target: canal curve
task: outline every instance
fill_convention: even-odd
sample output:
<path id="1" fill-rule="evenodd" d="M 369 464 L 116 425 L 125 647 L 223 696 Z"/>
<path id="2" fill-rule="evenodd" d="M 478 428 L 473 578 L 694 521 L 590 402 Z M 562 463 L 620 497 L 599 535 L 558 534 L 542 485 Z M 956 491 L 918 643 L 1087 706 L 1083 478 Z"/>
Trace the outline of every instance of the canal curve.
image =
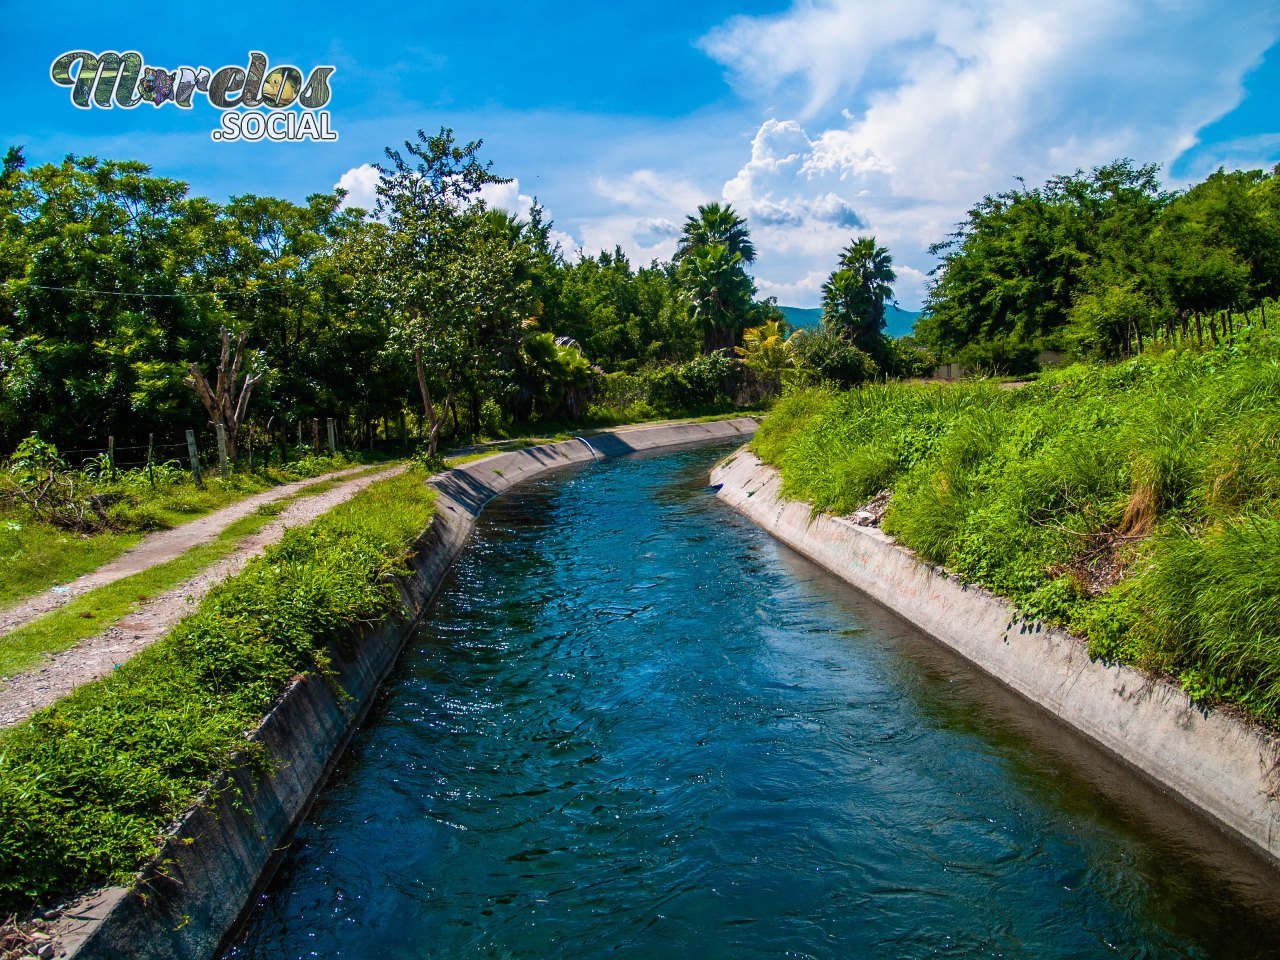
<path id="1" fill-rule="evenodd" d="M 585 464 L 525 483 L 485 508 L 475 535 L 368 722 L 351 747 L 228 957 L 460 958 L 1069 957 L 1276 957 L 1277 877 L 1266 864 L 946 650 L 749 525 L 706 489 L 708 468 L 727 448 L 704 448 Z"/>

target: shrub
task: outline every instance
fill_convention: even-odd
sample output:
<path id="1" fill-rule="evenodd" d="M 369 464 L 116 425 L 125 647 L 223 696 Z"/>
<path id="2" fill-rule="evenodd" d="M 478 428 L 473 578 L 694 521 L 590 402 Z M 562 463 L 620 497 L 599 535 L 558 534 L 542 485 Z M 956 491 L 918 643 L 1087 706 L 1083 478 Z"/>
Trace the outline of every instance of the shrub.
<path id="1" fill-rule="evenodd" d="M 815 385 L 824 383 L 846 388 L 875 379 L 880 371 L 871 356 L 843 337 L 823 329 L 798 331 L 788 342 L 794 355 L 796 367 L 792 380 L 798 385 Z"/>

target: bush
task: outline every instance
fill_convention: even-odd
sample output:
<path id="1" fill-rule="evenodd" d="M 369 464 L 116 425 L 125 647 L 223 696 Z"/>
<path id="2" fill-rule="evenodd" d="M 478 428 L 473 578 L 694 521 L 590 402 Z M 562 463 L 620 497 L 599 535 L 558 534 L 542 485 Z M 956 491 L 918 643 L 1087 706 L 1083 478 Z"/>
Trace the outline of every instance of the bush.
<path id="1" fill-rule="evenodd" d="M 706 414 L 734 409 L 737 393 L 743 376 L 741 364 L 722 350 L 687 361 L 629 373 L 617 372 L 601 376 L 595 400 L 588 410 L 588 417 L 594 421 L 628 422 L 648 419 Z"/>
<path id="2" fill-rule="evenodd" d="M 880 371 L 871 356 L 843 337 L 824 329 L 814 330 L 800 330 L 788 340 L 795 359 L 796 368 L 792 379 L 796 385 L 830 384 L 838 387 L 847 388 L 875 379 Z"/>

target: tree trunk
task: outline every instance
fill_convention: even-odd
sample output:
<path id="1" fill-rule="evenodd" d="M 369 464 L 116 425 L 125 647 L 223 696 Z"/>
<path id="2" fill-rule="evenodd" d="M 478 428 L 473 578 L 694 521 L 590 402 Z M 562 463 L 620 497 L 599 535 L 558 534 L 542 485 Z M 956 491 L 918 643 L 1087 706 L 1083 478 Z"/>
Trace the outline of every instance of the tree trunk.
<path id="1" fill-rule="evenodd" d="M 437 441 L 440 425 L 427 383 L 421 348 L 416 346 L 414 354 L 416 373 L 428 429 L 428 457 L 435 457 Z"/>
<path id="2" fill-rule="evenodd" d="M 224 326 L 221 330 L 221 349 L 215 384 L 212 389 L 196 362 L 189 365 L 190 376 L 185 383 L 197 393 L 209 416 L 211 427 L 224 426 L 228 459 L 234 463 L 236 458 L 236 443 L 239 430 L 246 418 L 248 402 L 254 386 L 263 378 L 261 373 L 239 377 L 248 337 L 247 331 L 239 336 L 233 353 L 231 343 L 230 331 Z M 237 383 L 240 388 L 236 398 Z"/>

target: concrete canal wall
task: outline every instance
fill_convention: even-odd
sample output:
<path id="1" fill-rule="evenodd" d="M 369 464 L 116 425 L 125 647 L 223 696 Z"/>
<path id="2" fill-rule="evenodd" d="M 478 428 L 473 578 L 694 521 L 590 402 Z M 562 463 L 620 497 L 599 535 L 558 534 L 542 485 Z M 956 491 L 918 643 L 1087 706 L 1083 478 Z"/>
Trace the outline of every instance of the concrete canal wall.
<path id="1" fill-rule="evenodd" d="M 855 525 L 846 519 L 813 513 L 810 504 L 782 498 L 780 474 L 744 449 L 720 464 L 711 475 L 719 497 L 769 533 L 947 645 L 1009 687 L 1100 744 L 1266 855 L 1273 864 L 1280 864 L 1280 741 L 1264 730 L 1219 711 L 1205 711 L 1173 684 L 1152 680 L 1130 668 L 1091 660 L 1082 641 L 1056 628 L 1020 618 L 1011 604 L 979 587 L 963 584 L 923 561 L 877 529 Z"/>
<path id="2" fill-rule="evenodd" d="M 416 541 L 411 575 L 398 583 L 401 605 L 397 615 L 360 634 L 345 637 L 332 648 L 334 676 L 300 678 L 290 686 L 250 738 L 262 747 L 258 759 L 242 762 L 176 825 L 155 863 L 148 866 L 135 886 L 105 889 L 67 912 L 56 932 L 68 955 L 86 960 L 205 960 L 214 955 L 269 881 L 295 828 L 303 819 L 395 663 L 404 642 L 422 616 L 470 536 L 477 516 L 489 500 L 521 481 L 562 466 L 644 450 L 749 438 L 758 424 L 749 417 L 729 420 L 623 428 L 589 437 L 502 453 L 446 471 L 430 480 L 438 494 L 436 514 L 429 529 Z"/>

